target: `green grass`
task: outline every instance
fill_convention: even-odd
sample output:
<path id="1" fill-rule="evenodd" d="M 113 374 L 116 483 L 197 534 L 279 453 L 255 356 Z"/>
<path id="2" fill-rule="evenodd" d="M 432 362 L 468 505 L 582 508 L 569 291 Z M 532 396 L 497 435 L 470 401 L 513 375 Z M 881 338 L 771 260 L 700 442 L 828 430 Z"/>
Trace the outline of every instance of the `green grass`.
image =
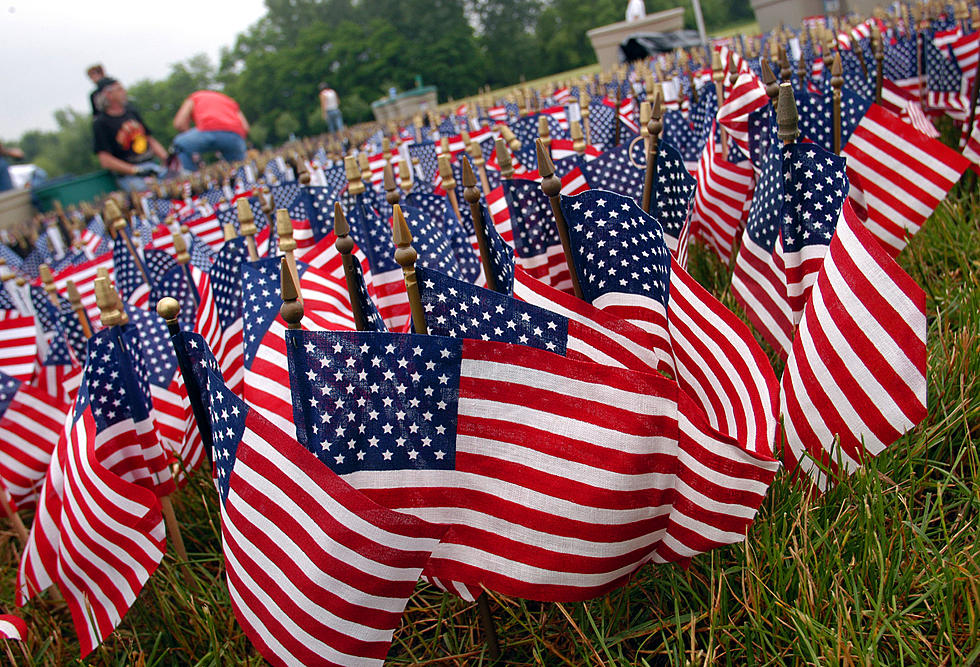
<path id="1" fill-rule="evenodd" d="M 980 487 L 980 386 L 980 207 L 975 178 L 969 173 L 899 258 L 901 263 L 928 292 L 929 414 L 923 423 L 821 499 L 807 498 L 784 472 L 778 475 L 745 542 L 696 558 L 687 571 L 674 566 L 644 567 L 628 586 L 585 604 L 541 604 L 493 595 L 491 604 L 508 665 L 699 665 L 703 664 L 966 665 L 980 662 Z M 178 564 L 168 555 L 118 630 L 83 664 L 98 665 L 262 665 L 234 619 L 223 580 L 217 499 L 210 482 L 200 474 L 174 498 L 191 562 Z M 475 608 L 421 584 L 410 602 L 389 656 L 390 664 L 487 665 Z M 22 610 L 32 633 L 26 645 L 0 643 L 0 655 L 19 665 L 77 665 L 78 645 L 65 607 L 41 600 Z M 0 612 L 11 612 L 19 544 L 9 529 L 0 530 Z M 726 270 L 696 248 L 691 260 L 697 277 L 729 303 Z"/>

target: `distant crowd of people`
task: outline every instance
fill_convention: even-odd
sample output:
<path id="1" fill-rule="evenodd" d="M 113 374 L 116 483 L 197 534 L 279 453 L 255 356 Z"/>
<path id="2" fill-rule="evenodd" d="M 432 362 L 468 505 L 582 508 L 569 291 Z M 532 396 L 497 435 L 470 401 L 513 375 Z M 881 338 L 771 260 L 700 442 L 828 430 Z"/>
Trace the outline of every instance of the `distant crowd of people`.
<path id="1" fill-rule="evenodd" d="M 119 81 L 107 75 L 102 64 L 95 64 L 85 71 L 95 87 L 90 96 L 93 119 L 93 149 L 101 166 L 115 174 L 119 187 L 127 191 L 145 190 L 147 177 L 161 177 L 181 171 L 192 172 L 199 168 L 203 155 L 217 152 L 225 161 L 234 162 L 244 160 L 249 123 L 236 101 L 223 93 L 212 90 L 198 90 L 185 99 L 173 119 L 173 125 L 179 133 L 173 140 L 171 154 L 160 144 L 134 106 L 129 102 L 126 89 Z M 331 134 L 343 131 L 344 125 L 337 92 L 322 82 L 318 88 L 318 99 L 325 123 Z M 0 192 L 13 188 L 5 158 L 22 159 L 24 154 L 18 148 L 0 146 Z"/>

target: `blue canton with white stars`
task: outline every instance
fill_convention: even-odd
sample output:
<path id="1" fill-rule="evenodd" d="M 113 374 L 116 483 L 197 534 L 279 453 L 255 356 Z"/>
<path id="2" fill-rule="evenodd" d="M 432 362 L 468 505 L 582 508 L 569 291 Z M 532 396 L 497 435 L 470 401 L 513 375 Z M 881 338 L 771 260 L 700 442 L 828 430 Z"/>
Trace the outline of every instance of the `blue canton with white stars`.
<path id="1" fill-rule="evenodd" d="M 242 265 L 242 284 L 243 292 L 242 305 L 244 356 L 245 368 L 250 368 L 263 338 L 278 314 L 282 301 L 280 293 L 281 261 L 279 257 L 270 257 Z M 296 262 L 300 280 L 307 267 L 305 263 Z"/>
<path id="2" fill-rule="evenodd" d="M 513 291 L 515 269 L 514 264 L 514 249 L 505 242 L 503 238 L 496 229 L 488 209 L 481 204 L 481 209 L 490 257 L 491 270 L 496 280 L 496 291 L 503 294 L 510 295 Z"/>
<path id="3" fill-rule="evenodd" d="M 668 302 L 670 275 L 670 254 L 664 241 L 662 228 L 655 218 L 644 212 L 633 199 L 605 190 L 588 190 L 578 195 L 562 198 L 562 209 L 568 225 L 574 263 L 580 279 L 584 300 L 591 303 L 606 293 L 625 293 L 641 295 L 659 301 L 666 307 Z"/>
<path id="4" fill-rule="evenodd" d="M 215 255 L 215 251 L 192 232 L 190 235 L 189 251 L 191 258 L 191 264 L 200 270 L 204 273 L 209 273 L 212 267 Z"/>
<path id="5" fill-rule="evenodd" d="M 209 411 L 213 440 L 213 458 L 218 489 L 222 502 L 226 501 L 229 491 L 230 478 L 236 461 L 238 448 L 245 430 L 245 423 L 249 410 L 247 404 L 228 389 L 220 375 L 209 369 L 207 373 L 207 383 L 200 386 L 207 387 L 205 394 L 209 400 Z"/>
<path id="6" fill-rule="evenodd" d="M 78 316 L 74 311 L 70 302 L 66 300 L 62 300 L 59 305 L 59 318 L 62 330 L 64 331 L 66 339 L 77 359 L 84 363 L 86 352 L 86 339 Z M 81 316 L 85 316 L 84 311 L 81 311 Z"/>
<path id="7" fill-rule="evenodd" d="M 501 293 L 491 291 L 456 280 L 435 271 L 416 269 L 429 334 L 457 338 L 466 338 L 520 344 L 556 353 L 564 356 L 566 352 L 568 323 L 567 318 Z"/>
<path id="8" fill-rule="evenodd" d="M 127 329 L 135 328 L 139 336 L 139 348 L 128 350 L 140 369 L 141 375 L 145 375 L 150 383 L 159 387 L 168 388 L 172 382 L 177 368 L 177 361 L 169 340 L 169 331 L 164 320 L 158 314 L 134 307 L 127 307 L 126 311 L 130 319 Z"/>
<path id="9" fill-rule="evenodd" d="M 70 365 L 72 361 L 69 345 L 62 331 L 58 310 L 53 305 L 42 287 L 31 286 L 30 295 L 35 314 L 36 321 L 41 327 L 47 346 L 44 358 L 40 361 L 46 366 L 53 366 Z"/>
<path id="10" fill-rule="evenodd" d="M 113 250 L 114 280 L 123 298 L 127 299 L 138 289 L 146 284 L 142 270 L 142 262 L 138 265 L 129 251 L 126 244 L 121 235 L 115 239 Z"/>
<path id="11" fill-rule="evenodd" d="M 217 254 L 213 268 L 209 275 L 213 299 L 215 303 L 219 321 L 223 329 L 227 329 L 237 320 L 242 317 L 242 279 L 241 268 L 248 260 L 248 252 L 245 238 L 237 237 L 225 243 Z"/>
<path id="12" fill-rule="evenodd" d="M 418 164 L 413 173 L 413 191 L 431 192 L 433 188 L 433 183 L 438 171 L 438 160 L 435 142 L 429 141 L 412 144 L 408 148 L 409 155 L 413 160 L 414 168 L 414 159 L 418 159 Z"/>
<path id="13" fill-rule="evenodd" d="M 503 186 L 511 217 L 515 250 L 519 258 L 530 258 L 544 254 L 547 249 L 560 243 L 549 200 L 542 190 L 540 184 L 532 179 L 504 179 Z"/>
<path id="14" fill-rule="evenodd" d="M 958 65 L 943 54 L 930 39 L 924 42 L 924 52 L 925 70 L 928 87 L 931 91 L 940 92 L 959 93 L 961 89 L 962 75 Z"/>
<path id="15" fill-rule="evenodd" d="M 139 333 L 134 326 L 108 328 L 94 334 L 88 341 L 87 362 L 76 401 L 75 420 L 79 419 L 85 408 L 89 405 L 98 430 L 102 431 L 127 419 L 142 421 L 148 418 L 152 410 L 149 386 L 144 367 L 139 361 Z M 125 352 L 118 346 L 121 338 L 126 348 Z"/>
<path id="16" fill-rule="evenodd" d="M 883 77 L 889 79 L 898 81 L 917 77 L 917 52 L 915 39 L 911 37 L 898 37 L 894 45 L 886 40 L 884 46 Z"/>
<path id="17" fill-rule="evenodd" d="M 471 224 L 463 224 L 456 217 L 451 207 L 447 206 L 446 198 L 432 193 L 416 192 L 414 190 L 403 198 L 406 208 L 416 208 L 423 212 L 434 220 L 442 222 L 442 228 L 450 241 L 462 279 L 472 282 L 478 278 L 480 271 L 480 263 L 478 254 L 474 251 L 470 236 L 473 232 Z"/>
<path id="18" fill-rule="evenodd" d="M 300 442 L 339 475 L 362 470 L 424 469 L 449 471 L 455 464 L 456 429 L 462 341 L 443 337 L 365 332 L 310 332 L 288 331 L 286 337 L 293 397 L 294 417 Z"/>
<path id="19" fill-rule="evenodd" d="M 20 388 L 23 382 L 0 371 L 0 418 L 1 420 Z"/>
<path id="20" fill-rule="evenodd" d="M 834 233 L 841 208 L 849 190 L 848 180 L 845 174 L 845 159 L 815 145 L 794 143 L 783 148 L 783 167 L 784 195 L 781 231 L 783 245 L 786 251 L 795 252 L 808 245 L 828 245 Z"/>

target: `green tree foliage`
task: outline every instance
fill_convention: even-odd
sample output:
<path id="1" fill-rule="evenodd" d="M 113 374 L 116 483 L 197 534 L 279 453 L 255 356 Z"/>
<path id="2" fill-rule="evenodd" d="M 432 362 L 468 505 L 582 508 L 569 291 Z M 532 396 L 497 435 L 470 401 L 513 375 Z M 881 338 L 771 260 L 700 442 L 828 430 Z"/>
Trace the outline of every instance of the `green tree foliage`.
<path id="1" fill-rule="evenodd" d="M 266 0 L 266 14 L 239 36 L 232 47 L 224 49 L 216 66 L 203 54 L 173 65 L 166 79 L 144 80 L 129 84 L 130 97 L 154 133 L 166 147 L 175 135 L 171 120 L 185 97 L 195 90 L 216 86 L 236 99 L 253 126 L 249 139 L 258 146 L 283 142 L 292 132 L 301 135 L 324 131 L 317 95 L 320 81 L 337 90 L 346 123 L 354 123 L 372 119 L 370 103 L 384 96 L 391 86 L 401 91 L 414 87 L 417 75 L 426 84 L 437 85 L 441 100 L 474 94 L 482 85 L 503 86 L 596 62 L 586 31 L 624 18 L 626 0 L 357 0 Z M 94 167 L 89 115 L 67 110 L 59 111 L 57 132 L 28 131 L 19 142 L 29 157 L 52 174 L 81 173 Z M 752 17 L 749 0 L 700 0 L 708 29 Z M 673 0 L 645 0 L 648 13 L 676 6 Z M 695 26 L 690 4 L 684 3 L 686 27 Z"/>

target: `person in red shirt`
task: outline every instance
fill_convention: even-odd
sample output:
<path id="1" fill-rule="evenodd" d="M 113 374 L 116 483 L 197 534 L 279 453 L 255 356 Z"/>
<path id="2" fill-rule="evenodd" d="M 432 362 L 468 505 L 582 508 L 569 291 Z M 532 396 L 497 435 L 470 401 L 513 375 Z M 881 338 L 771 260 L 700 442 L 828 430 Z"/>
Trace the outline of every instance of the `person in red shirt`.
<path id="1" fill-rule="evenodd" d="M 195 171 L 198 167 L 197 162 L 204 153 L 216 151 L 227 161 L 236 162 L 244 159 L 246 147 L 245 138 L 249 130 L 249 125 L 237 102 L 230 97 L 217 91 L 200 90 L 191 94 L 183 103 L 174 118 L 174 127 L 180 132 L 173 141 L 174 148 L 183 168 L 188 171 Z"/>

